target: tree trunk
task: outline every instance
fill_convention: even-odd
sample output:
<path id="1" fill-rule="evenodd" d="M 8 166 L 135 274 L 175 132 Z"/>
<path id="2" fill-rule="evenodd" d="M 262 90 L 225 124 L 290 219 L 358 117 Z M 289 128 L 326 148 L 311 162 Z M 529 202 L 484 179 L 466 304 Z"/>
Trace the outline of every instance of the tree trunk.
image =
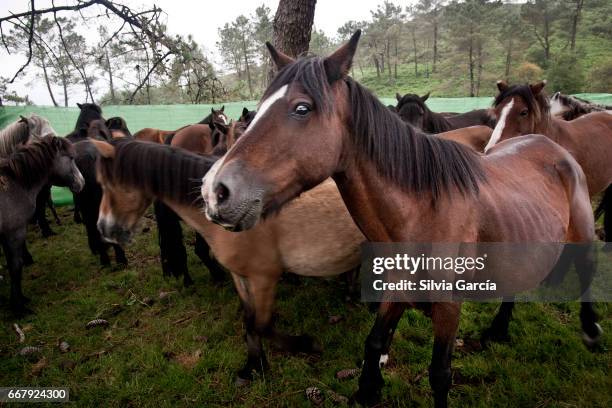
<path id="1" fill-rule="evenodd" d="M 311 33 L 315 10 L 316 0 L 280 0 L 278 6 L 273 22 L 273 43 L 276 49 L 294 58 L 295 58 L 308 51 L 311 37 Z M 269 73 L 269 80 L 273 77 L 274 73 L 271 69 Z"/>
<path id="2" fill-rule="evenodd" d="M 512 39 L 511 36 L 508 40 L 508 43 L 506 51 L 505 73 L 505 78 L 506 82 L 510 82 L 509 79 L 510 70 L 511 66 L 512 50 L 513 42 L 512 44 Z"/>
<path id="3" fill-rule="evenodd" d="M 388 76 L 391 77 L 392 75 L 392 71 L 390 54 L 391 42 L 390 38 L 387 38 L 386 47 L 387 66 L 388 68 Z"/>
<path id="4" fill-rule="evenodd" d="M 51 88 L 48 76 L 47 69 L 45 62 L 44 57 L 42 57 L 41 60 L 43 71 L 44 79 L 50 96 L 54 106 L 57 107 L 58 105 Z"/>
<path id="5" fill-rule="evenodd" d="M 438 24 L 437 19 L 434 20 L 433 41 L 433 56 L 432 73 L 436 73 L 436 66 L 438 55 L 437 40 L 438 42 Z"/>
<path id="6" fill-rule="evenodd" d="M 483 67 L 483 50 L 482 41 L 483 40 L 479 39 L 477 45 L 477 51 L 478 65 L 477 69 L 476 88 L 476 93 L 475 91 L 476 96 L 479 96 L 480 87 L 481 83 L 481 79 Z"/>
<path id="7" fill-rule="evenodd" d="M 473 35 L 472 28 L 470 28 L 470 32 L 469 55 L 469 67 L 470 89 L 470 97 L 474 97 L 475 96 L 474 77 L 474 70 L 473 49 Z"/>
<path id="8" fill-rule="evenodd" d="M 64 106 L 67 107 L 68 107 L 68 97 L 67 84 L 67 80 L 66 76 L 64 72 L 62 72 L 61 75 L 63 89 L 64 95 Z"/>
<path id="9" fill-rule="evenodd" d="M 380 64 L 375 54 L 373 57 L 373 58 L 376 70 L 377 77 L 380 77 Z"/>
<path id="10" fill-rule="evenodd" d="M 414 28 L 413 27 L 412 33 L 413 47 L 414 65 L 415 77 L 419 76 L 418 75 L 418 67 L 417 52 L 416 33 Z"/>
<path id="11" fill-rule="evenodd" d="M 576 8 L 572 17 L 572 25 L 570 35 L 571 35 L 570 40 L 570 47 L 573 52 L 575 49 L 575 45 L 578 26 L 579 21 L 581 16 L 581 11 L 585 0 L 575 0 L 576 4 Z"/>
<path id="12" fill-rule="evenodd" d="M 242 40 L 242 47 L 243 55 L 247 77 L 247 81 L 248 85 L 250 98 L 253 99 L 253 92 L 251 78 L 250 69 L 248 61 L 247 49 L 246 44 L 246 40 L 243 35 Z"/>
<path id="13" fill-rule="evenodd" d="M 113 78 L 112 69 L 108 52 L 108 50 L 105 50 L 105 57 L 106 59 L 107 69 L 109 77 L 109 83 L 111 99 L 111 104 L 115 104 L 116 99 L 115 95 Z"/>

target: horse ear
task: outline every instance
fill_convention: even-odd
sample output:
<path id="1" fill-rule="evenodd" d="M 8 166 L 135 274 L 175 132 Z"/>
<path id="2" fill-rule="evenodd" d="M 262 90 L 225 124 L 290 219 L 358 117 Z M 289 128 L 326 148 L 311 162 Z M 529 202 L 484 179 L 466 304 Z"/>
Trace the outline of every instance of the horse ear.
<path id="1" fill-rule="evenodd" d="M 213 113 L 215 113 L 214 107 L 211 107 L 211 113 L 215 114 Z"/>
<path id="2" fill-rule="evenodd" d="M 19 115 L 20 119 L 18 120 L 19 122 L 28 123 L 28 118 L 22 115 Z"/>
<path id="3" fill-rule="evenodd" d="M 361 34 L 361 30 L 357 30 L 352 36 L 349 41 L 324 60 L 324 64 L 328 79 L 328 82 L 331 83 L 347 75 L 351 67 L 353 58 L 356 51 L 359 40 Z"/>
<path id="4" fill-rule="evenodd" d="M 246 116 L 248 113 L 249 112 L 247 108 L 245 107 L 243 107 L 242 114 L 241 116 L 243 117 L 247 117 Z"/>
<path id="5" fill-rule="evenodd" d="M 422 96 L 421 99 L 424 102 L 429 98 L 430 94 L 430 92 L 428 92 L 428 93 Z"/>
<path id="6" fill-rule="evenodd" d="M 77 103 L 78 108 L 81 109 L 83 108 L 83 105 L 79 103 Z"/>
<path id="7" fill-rule="evenodd" d="M 223 105 L 220 110 L 222 112 L 224 112 L 224 105 Z"/>
<path id="8" fill-rule="evenodd" d="M 286 66 L 296 61 L 289 56 L 277 50 L 270 42 L 266 42 L 265 44 L 278 71 L 279 71 Z"/>
<path id="9" fill-rule="evenodd" d="M 533 94 L 534 95 L 538 95 L 543 89 L 547 82 L 546 79 L 535 84 L 530 84 L 529 86 Z"/>
<path id="10" fill-rule="evenodd" d="M 101 156 L 108 159 L 113 159 L 115 156 L 115 147 L 107 142 L 94 139 L 89 139 L 89 140 L 96 148 Z"/>
<path id="11" fill-rule="evenodd" d="M 508 89 L 508 85 L 506 81 L 502 80 L 498 80 L 496 83 L 497 87 L 501 94 L 501 92 L 503 92 Z"/>
<path id="12" fill-rule="evenodd" d="M 396 98 L 398 102 L 400 102 L 402 98 L 402 97 L 397 91 L 396 96 Z"/>

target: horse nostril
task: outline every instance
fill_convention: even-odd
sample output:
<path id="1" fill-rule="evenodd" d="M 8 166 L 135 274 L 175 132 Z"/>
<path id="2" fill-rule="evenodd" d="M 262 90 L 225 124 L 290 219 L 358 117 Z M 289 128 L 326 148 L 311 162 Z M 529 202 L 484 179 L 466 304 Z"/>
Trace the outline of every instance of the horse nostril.
<path id="1" fill-rule="evenodd" d="M 224 202 L 228 199 L 230 194 L 229 190 L 223 183 L 219 183 L 216 188 L 215 191 L 217 202 L 218 203 L 220 204 Z"/>

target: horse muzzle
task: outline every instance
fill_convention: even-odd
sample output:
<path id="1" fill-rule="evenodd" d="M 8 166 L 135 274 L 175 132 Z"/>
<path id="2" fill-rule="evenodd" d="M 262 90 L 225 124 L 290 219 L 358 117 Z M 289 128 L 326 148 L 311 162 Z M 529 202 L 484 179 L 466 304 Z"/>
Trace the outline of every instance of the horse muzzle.
<path id="1" fill-rule="evenodd" d="M 111 220 L 104 218 L 99 218 L 97 223 L 97 227 L 104 241 L 114 244 L 124 245 L 128 244 L 131 240 L 132 236 L 132 232 L 129 230 L 120 226 L 116 223 Z"/>
<path id="2" fill-rule="evenodd" d="M 208 175 L 204 179 L 202 187 L 202 195 L 205 205 L 205 214 L 209 220 L 231 231 L 237 232 L 247 230 L 256 225 L 262 215 L 264 191 L 252 177 L 248 179 L 244 176 L 245 172 L 241 170 L 240 166 L 230 162 L 220 173 Z"/>

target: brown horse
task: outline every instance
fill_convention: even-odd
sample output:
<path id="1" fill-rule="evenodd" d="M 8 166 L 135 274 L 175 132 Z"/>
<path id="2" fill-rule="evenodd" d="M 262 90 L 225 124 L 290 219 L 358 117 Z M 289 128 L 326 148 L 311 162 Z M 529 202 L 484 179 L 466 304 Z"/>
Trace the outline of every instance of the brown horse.
<path id="1" fill-rule="evenodd" d="M 248 231 L 237 233 L 230 232 L 208 221 L 198 204 L 197 190 L 199 178 L 208 170 L 216 158 L 191 153 L 173 147 L 115 140 L 110 144 L 95 141 L 103 158 L 99 163 L 98 178 L 104 189 L 98 225 L 104 236 L 112 240 L 124 243 L 128 241 L 137 222 L 155 197 L 162 201 L 205 238 L 218 261 L 230 271 L 243 305 L 247 337 L 248 357 L 244 367 L 238 374 L 238 382 L 244 382 L 252 378 L 252 370 L 259 371 L 268 366 L 262 344 L 262 337 L 267 337 L 286 350 L 308 352 L 313 350 L 313 340 L 308 336 L 289 336 L 278 331 L 272 326 L 272 316 L 276 286 L 284 271 L 306 276 L 333 276 L 349 271 L 359 265 L 360 245 L 365 239 L 352 221 L 333 181 L 329 180 L 295 200 L 276 216 Z"/>
<path id="2" fill-rule="evenodd" d="M 535 135 L 505 142 L 485 157 L 454 142 L 416 132 L 405 124 L 366 89 L 348 76 L 360 34 L 358 30 L 349 42 L 327 58 L 305 57 L 296 61 L 267 45 L 279 71 L 264 94 L 256 116 L 246 133 L 211 169 L 203 179 L 202 191 L 207 217 L 231 230 L 242 231 L 255 227 L 260 220 L 278 211 L 297 196 L 332 176 L 352 217 L 369 240 L 379 242 L 591 242 L 594 232 L 594 223 L 584 175 L 576 160 L 564 149 L 542 136 Z M 460 303 L 420 303 L 433 320 L 434 344 L 429 376 L 437 408 L 446 406 L 451 380 L 450 362 L 460 315 Z M 378 402 L 383 382 L 379 362 L 408 303 L 382 302 L 373 328 L 366 341 L 364 363 L 356 399 L 369 405 Z M 536 286 L 550 271 L 558 257 L 538 256 L 517 260 L 516 268 L 505 277 L 510 282 L 522 282 L 526 287 Z M 591 302 L 582 302 L 582 329 L 593 339 L 600 335 Z M 492 326 L 493 334 L 506 336 L 513 303 L 504 303 Z M 250 286 L 247 293 L 254 298 L 268 295 L 260 288 Z"/>
<path id="3" fill-rule="evenodd" d="M 429 133 L 439 133 L 471 126 L 483 125 L 493 128 L 495 124 L 494 120 L 490 115 L 488 109 L 481 109 L 475 110 L 461 114 L 445 113 L 438 113 L 431 111 L 425 102 L 429 97 L 429 93 L 421 97 L 415 94 L 407 94 L 402 96 L 397 92 L 396 97 L 397 101 L 396 112 L 404 121 L 419 129 Z"/>
<path id="4" fill-rule="evenodd" d="M 494 111 L 499 120 L 485 151 L 500 141 L 517 136 L 533 133 L 543 134 L 568 150 L 581 166 L 586 176 L 591 197 L 606 191 L 596 212 L 598 216 L 605 213 L 604 226 L 607 241 L 612 241 L 612 165 L 610 159 L 612 155 L 612 112 L 596 112 L 587 114 L 571 121 L 567 121 L 550 115 L 548 100 L 543 90 L 545 81 L 530 85 L 509 86 L 503 81 L 498 81 L 499 94 L 494 101 Z"/>
<path id="5" fill-rule="evenodd" d="M 129 129 L 128 129 L 126 121 L 121 117 L 112 117 L 107 119 L 105 124 L 110 131 L 113 138 L 126 137 L 133 137 Z"/>
<path id="6" fill-rule="evenodd" d="M 151 128 L 144 128 L 136 132 L 133 136 L 137 140 L 151 142 L 160 144 L 164 143 L 167 137 L 177 132 L 179 130 L 174 130 L 170 131 Z"/>

